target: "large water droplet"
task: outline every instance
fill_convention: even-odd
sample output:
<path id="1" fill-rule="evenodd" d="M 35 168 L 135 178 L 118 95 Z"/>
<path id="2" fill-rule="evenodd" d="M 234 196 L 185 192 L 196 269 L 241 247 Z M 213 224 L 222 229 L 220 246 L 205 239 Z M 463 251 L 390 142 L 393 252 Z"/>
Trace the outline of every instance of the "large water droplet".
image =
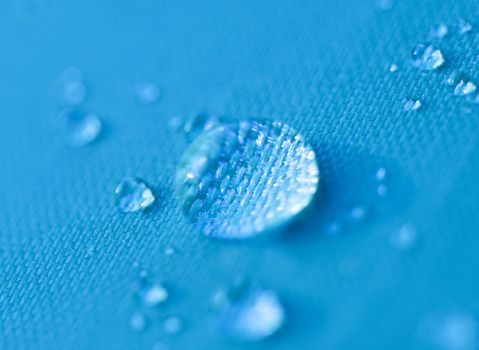
<path id="1" fill-rule="evenodd" d="M 142 179 L 134 177 L 125 177 L 115 189 L 114 200 L 116 207 L 123 212 L 135 212 L 146 208 L 153 204 L 155 199 L 151 190 L 148 186 Z"/>
<path id="2" fill-rule="evenodd" d="M 413 48 L 411 56 L 411 62 L 413 66 L 421 70 L 433 70 L 437 69 L 442 66 L 445 62 L 444 58 L 441 51 L 433 45 L 428 43 L 420 43 Z"/>
<path id="3" fill-rule="evenodd" d="M 223 124 L 202 133 L 185 151 L 178 165 L 175 182 L 175 190 L 179 203 L 187 217 L 205 234 L 215 237 L 232 239 L 244 238 L 275 230 L 289 223 L 311 203 L 318 187 L 319 171 L 314 151 L 310 147 L 296 131 L 281 122 L 261 121 L 249 119 L 229 124 Z"/>
<path id="4" fill-rule="evenodd" d="M 414 98 L 409 98 L 405 103 L 403 109 L 407 112 L 415 111 L 419 110 L 422 106 L 422 102 L 418 99 Z"/>
<path id="5" fill-rule="evenodd" d="M 87 113 L 75 108 L 71 109 L 70 108 L 63 110 L 60 114 L 60 119 L 64 126 L 69 143 L 75 146 L 82 146 L 90 143 L 97 139 L 101 131 L 102 125 L 101 121 L 95 114 Z"/>
<path id="6" fill-rule="evenodd" d="M 250 284 L 242 284 L 228 290 L 220 290 L 213 296 L 212 303 L 212 307 L 216 314 L 218 327 L 223 334 L 234 339 L 242 341 L 257 341 L 270 336 L 277 332 L 284 324 L 286 319 L 286 315 L 283 307 L 276 293 Z"/>

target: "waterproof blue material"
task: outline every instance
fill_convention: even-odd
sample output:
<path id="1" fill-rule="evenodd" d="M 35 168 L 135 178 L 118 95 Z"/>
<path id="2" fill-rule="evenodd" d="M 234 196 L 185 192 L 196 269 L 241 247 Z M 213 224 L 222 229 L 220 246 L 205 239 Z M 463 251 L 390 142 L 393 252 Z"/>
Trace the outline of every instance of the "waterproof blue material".
<path id="1" fill-rule="evenodd" d="M 2 0 L 0 6 L 0 349 L 150 349 L 160 341 L 175 349 L 434 349 L 427 320 L 457 312 L 479 319 L 479 214 L 479 112 L 464 113 L 464 104 L 443 81 L 456 68 L 479 81 L 479 7 L 475 0 L 396 0 L 391 11 L 381 11 L 374 0 L 211 0 L 199 1 L 169 0 L 76 1 L 68 0 Z M 322 174 L 321 192 L 311 213 L 283 237 L 272 242 L 222 242 L 196 234 L 177 208 L 172 191 L 175 164 L 187 144 L 182 134 L 172 132 L 168 125 L 173 116 L 188 116 L 199 111 L 239 117 L 257 115 L 286 122 L 304 135 L 319 156 Z M 211 323 L 208 305 L 212 292 L 241 274 L 279 292 L 289 315 L 288 324 L 281 333 L 261 344 L 234 344 L 218 335 Z M 89 89 L 85 108 L 98 114 L 106 124 L 101 139 L 86 147 L 69 147 L 56 125 L 58 106 L 49 88 L 62 69 L 72 65 L 82 68 Z M 147 329 L 137 333 L 129 327 L 130 316 L 140 308 L 134 296 L 139 267 L 171 285 L 172 298 L 164 308 L 149 314 Z M 151 211 L 141 214 L 122 214 L 113 207 L 112 194 L 119 180 L 126 175 L 139 176 L 152 184 L 158 200 Z M 442 22 L 450 25 L 450 33 L 437 43 L 448 62 L 441 70 L 424 73 L 415 69 L 407 62 L 412 46 L 427 39 L 431 28 Z M 347 223 L 339 236 L 325 234 L 325 227 L 341 219 L 355 203 L 366 203 L 371 210 L 365 223 Z M 416 226 L 419 238 L 412 249 L 403 253 L 390 244 L 390 238 L 405 222 Z M 144 107 L 135 100 L 134 86 L 141 81 L 157 81 L 162 92 L 158 103 Z M 374 171 L 382 165 L 387 169 L 388 194 L 383 200 L 375 196 Z M 170 314 L 183 318 L 185 327 L 179 335 L 165 335 L 161 321 Z M 461 16 L 477 24 L 471 33 L 459 36 L 453 26 Z M 408 97 L 421 98 L 423 106 L 417 113 L 402 111 Z M 388 72 L 387 65 L 394 62 L 400 67 L 396 73 Z M 177 249 L 173 257 L 163 254 L 166 247 Z"/>

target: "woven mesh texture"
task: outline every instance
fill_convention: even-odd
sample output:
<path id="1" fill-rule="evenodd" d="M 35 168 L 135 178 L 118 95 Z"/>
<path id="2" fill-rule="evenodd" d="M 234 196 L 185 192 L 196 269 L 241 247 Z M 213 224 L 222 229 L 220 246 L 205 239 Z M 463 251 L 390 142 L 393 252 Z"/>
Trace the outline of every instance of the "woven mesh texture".
<path id="1" fill-rule="evenodd" d="M 290 321 L 282 333 L 262 344 L 251 345 L 250 349 L 428 349 L 427 336 L 423 336 L 421 325 L 431 315 L 457 310 L 479 317 L 478 280 L 478 218 L 479 125 L 478 112 L 462 113 L 462 103 L 443 82 L 450 72 L 458 69 L 479 82 L 479 39 L 477 30 L 462 36 L 452 33 L 438 43 L 447 63 L 436 72 L 420 72 L 408 63 L 411 47 L 427 38 L 431 28 L 441 22 L 452 24 L 460 17 L 478 21 L 478 3 L 473 0 L 396 0 L 391 11 L 380 11 L 374 0 L 194 1 L 174 0 L 113 1 L 7 0 L 0 2 L 0 165 L 0 349 L 150 349 L 161 340 L 174 349 L 239 349 L 245 346 L 224 341 L 209 324 L 208 302 L 212 292 L 240 273 L 276 291 L 284 301 Z M 312 214 L 281 240 L 268 243 L 223 243 L 195 233 L 178 208 L 172 191 L 175 166 L 188 143 L 167 127 L 172 116 L 185 116 L 204 111 L 219 115 L 262 116 L 284 122 L 300 132 L 317 153 L 322 175 L 321 190 Z M 98 114 L 106 124 L 101 139 L 87 148 L 69 147 L 54 125 L 58 109 L 49 91 L 53 79 L 70 64 L 83 69 L 89 93 L 85 108 Z M 133 332 L 128 322 L 138 307 L 132 295 L 139 271 L 135 263 L 175 287 L 168 307 L 153 316 L 145 332 Z M 119 213 L 112 204 L 112 194 L 120 179 L 129 174 L 143 178 L 153 187 L 157 200 L 150 212 L 128 215 Z M 324 226 L 340 217 L 346 207 L 371 201 L 369 221 L 346 228 L 345 234 L 332 237 L 321 233 Z M 407 221 L 416 225 L 419 237 L 416 249 L 404 255 L 391 247 L 388 235 Z M 143 107 L 134 99 L 134 85 L 144 80 L 158 82 L 162 94 L 159 103 Z M 388 196 L 380 203 L 376 200 L 373 173 L 380 165 L 388 169 Z M 163 334 L 161 321 L 171 313 L 184 319 L 184 331 L 175 337 Z M 421 98 L 424 107 L 417 113 L 404 113 L 403 104 L 408 97 Z M 393 61 L 400 67 L 393 75 L 386 68 Z M 178 251 L 171 257 L 162 252 L 170 246 Z"/>

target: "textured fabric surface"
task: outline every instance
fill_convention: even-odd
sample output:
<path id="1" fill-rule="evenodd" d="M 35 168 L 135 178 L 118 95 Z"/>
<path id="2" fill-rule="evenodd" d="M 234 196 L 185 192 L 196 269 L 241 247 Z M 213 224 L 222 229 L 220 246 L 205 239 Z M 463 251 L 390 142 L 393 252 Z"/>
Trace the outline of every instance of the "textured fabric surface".
<path id="1" fill-rule="evenodd" d="M 279 293 L 288 311 L 288 327 L 265 343 L 245 345 L 253 349 L 428 349 L 434 346 L 422 330 L 430 317 L 457 312 L 479 317 L 477 272 L 479 267 L 478 213 L 479 129 L 478 111 L 461 113 L 461 102 L 442 81 L 456 68 L 479 81 L 479 30 L 462 36 L 452 33 L 438 43 L 448 62 L 441 71 L 421 73 L 408 64 L 409 52 L 416 43 L 427 39 L 430 29 L 441 22 L 454 24 L 459 17 L 479 21 L 477 0 L 397 0 L 390 11 L 381 11 L 374 0 L 195 1 L 171 0 L 113 1 L 5 0 L 0 2 L 0 209 L 0 349 L 150 349 L 160 340 L 174 349 L 239 349 L 246 346 L 226 341 L 211 327 L 208 303 L 211 293 L 240 273 Z M 186 116 L 202 111 L 239 117 L 257 115 L 285 122 L 301 132 L 317 152 L 322 172 L 321 192 L 311 214 L 283 238 L 270 242 L 221 242 L 196 234 L 177 208 L 172 190 L 175 165 L 187 144 L 181 134 L 171 132 L 167 124 L 173 115 Z M 99 141 L 85 148 L 69 147 L 54 123 L 58 108 L 50 93 L 51 83 L 66 66 L 76 65 L 85 72 L 89 95 L 85 106 L 103 119 L 107 127 Z M 128 326 L 131 315 L 139 308 L 133 296 L 138 274 L 137 262 L 154 276 L 173 285 L 171 302 L 158 312 L 144 332 L 135 332 Z M 152 184 L 158 200 L 150 212 L 139 214 L 121 214 L 112 205 L 112 195 L 118 180 L 127 175 L 140 176 Z M 341 235 L 324 235 L 324 228 L 354 203 L 370 202 L 371 213 L 366 223 L 348 226 Z M 400 252 L 390 245 L 390 234 L 407 221 L 418 227 L 418 243 L 410 252 Z M 162 94 L 159 103 L 144 107 L 135 102 L 134 84 L 147 80 L 158 82 Z M 380 165 L 387 168 L 389 193 L 384 200 L 376 199 L 373 174 Z M 162 332 L 161 320 L 170 313 L 184 318 L 184 331 L 171 337 Z M 416 113 L 404 113 L 403 104 L 408 97 L 420 97 L 424 107 Z M 386 69 L 394 61 L 400 68 L 394 75 Z M 171 246 L 178 252 L 168 257 L 162 251 Z"/>

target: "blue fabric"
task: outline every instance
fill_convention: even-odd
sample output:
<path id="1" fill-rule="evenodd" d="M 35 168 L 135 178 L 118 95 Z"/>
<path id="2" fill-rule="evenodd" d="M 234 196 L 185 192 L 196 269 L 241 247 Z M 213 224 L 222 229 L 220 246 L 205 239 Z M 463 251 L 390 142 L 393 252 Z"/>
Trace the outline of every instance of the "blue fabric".
<path id="1" fill-rule="evenodd" d="M 456 68 L 479 81 L 477 28 L 467 36 L 451 33 L 438 44 L 447 59 L 446 67 L 436 72 L 420 73 L 407 62 L 412 46 L 427 39 L 430 28 L 442 22 L 453 25 L 460 16 L 477 21 L 479 9 L 475 0 L 397 0 L 390 11 L 380 11 L 374 0 L 193 1 L 171 0 L 114 1 L 6 0 L 0 2 L 0 209 L 0 349 L 150 349 L 160 340 L 174 349 L 238 349 L 246 346 L 225 341 L 209 324 L 208 300 L 212 292 L 240 273 L 278 292 L 285 303 L 290 323 L 279 336 L 247 348 L 304 349 L 428 349 L 431 343 L 420 329 L 430 316 L 462 311 L 479 319 L 478 279 L 479 255 L 478 224 L 479 121 L 477 108 L 468 114 L 461 111 L 462 103 L 442 81 Z M 286 238 L 266 243 L 214 241 L 193 232 L 177 208 L 171 189 L 175 165 L 186 145 L 184 138 L 167 127 L 172 116 L 203 112 L 239 116 L 259 115 L 283 121 L 300 131 L 317 151 L 322 171 L 321 193 L 311 215 L 290 231 Z M 66 66 L 76 65 L 86 73 L 89 95 L 85 106 L 105 120 L 106 130 L 98 142 L 82 149 L 68 146 L 55 124 L 58 107 L 50 93 L 51 82 Z M 155 315 L 144 332 L 133 332 L 128 319 L 139 308 L 133 295 L 138 273 L 135 261 L 157 278 L 169 282 L 174 288 L 169 306 Z M 112 204 L 112 193 L 119 180 L 126 175 L 140 176 L 153 185 L 158 200 L 152 211 L 140 215 L 119 213 Z M 328 237 L 323 230 L 352 204 L 370 202 L 371 212 L 367 223 L 347 226 L 343 234 Z M 390 245 L 390 234 L 409 221 L 418 229 L 418 243 L 410 252 L 400 252 Z M 139 106 L 132 92 L 136 83 L 147 80 L 157 81 L 163 93 L 158 104 Z M 380 165 L 387 168 L 389 193 L 384 200 L 376 199 L 373 174 Z M 184 318 L 183 333 L 169 337 L 162 332 L 161 319 L 171 314 Z M 403 112 L 403 103 L 408 97 L 419 97 L 425 105 L 416 113 Z M 395 74 L 387 72 L 387 64 L 394 62 L 400 67 Z M 162 251 L 173 246 L 178 253 L 168 257 Z"/>

